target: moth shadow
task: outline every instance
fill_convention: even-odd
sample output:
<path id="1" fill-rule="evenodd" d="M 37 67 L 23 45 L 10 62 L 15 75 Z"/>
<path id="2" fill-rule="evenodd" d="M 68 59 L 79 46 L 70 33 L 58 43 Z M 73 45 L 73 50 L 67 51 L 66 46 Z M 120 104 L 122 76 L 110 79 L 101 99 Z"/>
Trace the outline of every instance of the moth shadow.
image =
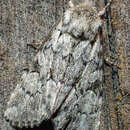
<path id="1" fill-rule="evenodd" d="M 32 128 L 16 128 L 16 130 L 54 130 L 54 123 L 50 120 L 46 121 L 44 121 L 38 126 L 36 126 Z"/>

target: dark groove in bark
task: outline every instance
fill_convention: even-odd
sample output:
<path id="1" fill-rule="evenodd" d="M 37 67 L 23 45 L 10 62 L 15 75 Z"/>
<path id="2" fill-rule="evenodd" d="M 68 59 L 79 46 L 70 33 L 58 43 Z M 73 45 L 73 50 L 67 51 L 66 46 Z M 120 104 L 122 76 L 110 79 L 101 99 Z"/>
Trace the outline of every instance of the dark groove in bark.
<path id="1" fill-rule="evenodd" d="M 112 55 L 112 57 L 116 56 L 116 52 L 115 47 L 116 44 L 113 42 L 115 42 L 114 35 L 114 31 L 111 25 L 111 20 L 110 22 L 111 16 L 110 17 L 111 11 L 111 10 L 110 7 L 106 13 L 106 20 L 108 33 L 109 47 L 110 51 Z M 112 77 L 113 83 L 112 81 L 113 85 L 114 96 L 114 100 L 116 98 L 116 94 L 117 94 L 119 90 L 118 91 L 119 86 L 118 71 L 117 67 L 116 67 L 112 65 L 111 67 L 112 71 Z M 121 122 L 118 111 L 118 107 L 117 109 L 116 116 L 117 121 L 118 125 L 117 123 L 118 127 L 118 130 L 121 130 Z M 105 6 L 108 2 L 108 0 L 104 0 Z M 111 27 L 111 31 L 110 29 Z M 117 102 L 116 103 L 117 105 Z"/>

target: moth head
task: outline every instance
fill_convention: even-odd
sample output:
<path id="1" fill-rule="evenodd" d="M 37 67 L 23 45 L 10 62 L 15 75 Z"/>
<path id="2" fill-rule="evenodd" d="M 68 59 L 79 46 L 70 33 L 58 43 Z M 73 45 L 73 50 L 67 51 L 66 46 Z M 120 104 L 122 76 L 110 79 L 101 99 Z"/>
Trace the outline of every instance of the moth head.
<path id="1" fill-rule="evenodd" d="M 110 5 L 105 6 L 102 10 L 98 12 L 97 8 L 92 5 L 93 1 L 94 0 L 90 0 L 88 3 L 88 0 L 70 0 L 70 2 L 71 8 L 70 8 L 66 11 L 64 15 L 63 22 L 64 25 L 63 30 L 70 33 L 76 37 L 81 37 L 81 35 L 83 35 L 85 39 L 93 40 L 94 36 L 97 34 L 103 23 L 102 15 L 103 16 L 105 14 L 106 10 L 109 6 Z"/>
<path id="2" fill-rule="evenodd" d="M 87 5 L 86 4 L 84 5 L 80 4 L 79 6 L 75 6 L 67 10 L 64 15 L 63 20 L 63 29 L 64 31 L 62 32 L 68 32 L 75 36 L 76 37 L 80 37 L 82 36 L 86 38 L 84 39 L 89 39 L 90 35 L 93 37 L 93 33 L 95 35 L 96 30 L 98 30 L 98 27 L 101 26 L 101 21 L 99 16 L 97 15 L 98 13 L 97 9 L 93 6 Z"/>
<path id="3" fill-rule="evenodd" d="M 82 5 L 89 5 L 94 6 L 95 3 L 94 0 L 70 0 L 69 3 L 70 7 L 74 7 Z"/>

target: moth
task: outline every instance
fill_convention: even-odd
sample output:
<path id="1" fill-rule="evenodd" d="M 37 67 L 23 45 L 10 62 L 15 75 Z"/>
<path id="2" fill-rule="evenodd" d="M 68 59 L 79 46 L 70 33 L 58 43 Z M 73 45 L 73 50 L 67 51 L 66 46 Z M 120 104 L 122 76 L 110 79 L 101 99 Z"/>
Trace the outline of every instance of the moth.
<path id="1" fill-rule="evenodd" d="M 102 37 L 102 33 L 101 33 L 103 21 L 103 16 L 105 13 L 107 8 L 110 4 L 109 2 L 101 11 L 97 11 L 97 8 L 88 3 L 84 0 L 80 1 L 76 0 L 76 1 L 71 0 L 69 3 L 71 7 L 67 9 L 63 15 L 61 20 L 55 28 L 52 33 L 50 37 L 44 44 L 35 57 L 35 61 L 39 67 L 39 72 L 26 72 L 22 75 L 21 79 L 12 93 L 8 102 L 7 107 L 5 111 L 4 116 L 9 122 L 12 126 L 23 128 L 24 127 L 30 127 L 39 126 L 43 120 L 53 120 L 56 130 L 63 129 L 87 130 L 91 128 L 92 129 L 97 130 L 100 124 L 100 112 L 102 100 L 102 96 L 101 96 L 103 76 L 102 65 L 102 56 L 101 54 L 103 50 L 101 41 Z"/>

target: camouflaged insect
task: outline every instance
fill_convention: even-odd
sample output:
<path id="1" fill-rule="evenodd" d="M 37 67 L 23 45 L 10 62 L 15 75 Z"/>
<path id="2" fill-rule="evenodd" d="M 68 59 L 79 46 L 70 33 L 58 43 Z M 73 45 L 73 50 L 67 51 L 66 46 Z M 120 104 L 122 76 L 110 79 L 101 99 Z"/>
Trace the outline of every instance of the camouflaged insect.
<path id="1" fill-rule="evenodd" d="M 37 62 L 40 69 L 39 72 L 29 72 L 24 73 L 19 84 L 15 88 L 7 104 L 7 108 L 4 114 L 5 118 L 10 122 L 12 126 L 19 127 L 33 127 L 36 125 L 38 126 L 41 122 L 45 120 L 52 119 L 55 125 L 55 129 L 65 129 L 72 130 L 70 129 L 79 130 L 98 129 L 100 122 L 100 112 L 102 100 L 101 94 L 102 88 L 102 59 L 101 28 L 103 23 L 102 16 L 104 15 L 105 11 L 109 4 L 99 12 L 98 12 L 96 8 L 83 2 L 77 4 L 73 1 L 70 1 L 70 7 L 64 14 L 61 20 L 53 32 L 51 36 L 48 41 L 46 41 L 41 50 L 37 53 L 35 60 Z"/>

